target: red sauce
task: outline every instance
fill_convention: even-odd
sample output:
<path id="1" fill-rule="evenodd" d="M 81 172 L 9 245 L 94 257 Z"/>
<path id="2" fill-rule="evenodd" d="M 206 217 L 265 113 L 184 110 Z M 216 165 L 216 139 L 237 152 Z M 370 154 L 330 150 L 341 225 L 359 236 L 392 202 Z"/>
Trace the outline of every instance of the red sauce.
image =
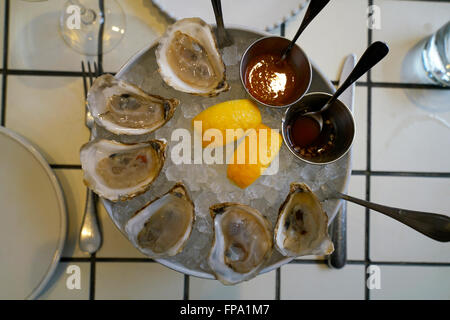
<path id="1" fill-rule="evenodd" d="M 302 116 L 295 120 L 292 126 L 291 131 L 292 141 L 294 145 L 302 148 L 310 145 L 319 137 L 320 133 L 320 128 L 319 124 L 315 120 L 310 117 L 304 117 Z"/>
<path id="2" fill-rule="evenodd" d="M 251 95 L 261 102 L 271 105 L 281 106 L 293 102 L 294 98 L 296 95 L 296 87 L 299 81 L 298 77 L 294 70 L 294 67 L 286 60 L 281 61 L 281 54 L 277 53 L 267 53 L 258 56 L 251 60 L 247 67 L 245 77 L 245 84 Z"/>
<path id="3" fill-rule="evenodd" d="M 329 119 L 324 118 L 324 122 L 322 130 L 320 132 L 320 125 L 312 118 L 300 115 L 294 118 L 287 127 L 288 141 L 295 152 L 305 158 L 312 158 L 317 157 L 327 152 L 334 147 L 336 136 L 334 125 Z"/>

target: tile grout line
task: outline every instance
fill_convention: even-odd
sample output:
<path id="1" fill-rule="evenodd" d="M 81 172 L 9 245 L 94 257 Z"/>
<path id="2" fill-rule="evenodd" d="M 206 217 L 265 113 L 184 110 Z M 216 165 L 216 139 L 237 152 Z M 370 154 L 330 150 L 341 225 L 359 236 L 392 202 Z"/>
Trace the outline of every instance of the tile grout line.
<path id="1" fill-rule="evenodd" d="M 96 253 L 92 254 L 89 260 L 90 260 L 90 283 L 89 296 L 89 300 L 95 300 L 96 274 Z"/>
<path id="2" fill-rule="evenodd" d="M 319 265 L 323 265 L 328 266 L 328 260 L 326 259 L 295 259 L 291 261 L 290 260 L 289 264 L 308 264 L 310 265 L 314 264 Z M 346 264 L 353 265 L 363 265 L 365 264 L 365 260 L 348 260 L 347 259 Z"/>
<path id="3" fill-rule="evenodd" d="M 419 83 L 413 83 L 391 82 L 371 82 L 371 86 L 374 88 L 381 88 L 402 89 L 419 89 L 440 90 L 450 90 L 448 87 L 441 86 L 433 84 Z M 368 82 L 358 82 L 357 85 L 360 86 L 368 86 Z"/>
<path id="4" fill-rule="evenodd" d="M 411 177 L 432 178 L 450 178 L 450 172 L 431 172 L 409 171 L 370 171 L 371 176 L 392 177 Z M 50 168 L 57 170 L 82 170 L 81 165 L 77 164 L 50 164 Z M 369 174 L 369 170 L 352 170 L 352 176 L 365 176 Z"/>
<path id="5" fill-rule="evenodd" d="M 277 270 L 276 268 L 276 275 L 275 292 L 275 300 L 281 300 L 281 268 L 280 266 Z"/>
<path id="6" fill-rule="evenodd" d="M 83 77 L 83 73 L 76 71 L 43 70 L 23 69 L 10 69 L 6 70 L 0 69 L 0 72 L 6 72 L 7 75 L 22 76 L 37 76 L 60 77 Z M 374 88 L 406 89 L 416 89 L 439 90 L 450 90 L 449 88 L 433 84 L 421 83 L 388 82 L 371 82 L 371 86 Z M 357 81 L 356 84 L 357 87 L 367 87 L 368 85 L 367 81 Z M 337 80 L 330 81 L 335 85 L 339 84 Z M 115 75 L 117 74 L 114 72 L 106 72 L 110 74 Z"/>
<path id="7" fill-rule="evenodd" d="M 423 262 L 425 261 L 420 262 L 416 262 L 404 261 L 406 262 L 398 261 L 399 262 L 393 261 L 371 261 L 372 264 L 384 266 L 409 266 L 430 267 L 450 267 L 450 262 Z"/>
<path id="8" fill-rule="evenodd" d="M 50 167 L 55 170 L 56 169 L 63 170 L 61 169 L 72 170 L 82 170 L 82 169 L 81 165 L 66 165 L 50 164 Z"/>
<path id="9" fill-rule="evenodd" d="M 378 82 L 372 81 L 371 86 L 375 88 L 380 88 L 403 89 L 427 89 L 446 90 L 450 90 L 448 87 L 440 86 L 435 84 L 423 83 L 418 83 L 396 82 Z M 368 87 L 368 81 L 358 81 L 355 83 L 357 87 Z M 330 81 L 336 86 L 339 84 L 339 80 L 334 80 Z"/>
<path id="10" fill-rule="evenodd" d="M 96 262 L 107 263 L 156 263 L 158 262 L 154 260 L 149 258 L 126 258 L 106 257 L 96 257 L 95 260 Z M 84 258 L 79 258 L 82 259 Z"/>
<path id="11" fill-rule="evenodd" d="M 98 53 L 97 57 L 98 73 L 100 76 L 103 72 L 103 41 L 104 27 L 105 19 L 104 4 L 104 0 L 99 0 L 99 4 L 100 14 L 102 17 L 99 30 Z M 90 293 L 90 300 L 95 300 L 96 276 L 96 254 L 94 253 L 91 257 L 91 270 Z"/>
<path id="12" fill-rule="evenodd" d="M 65 263 L 86 263 L 90 262 L 90 257 L 61 257 L 60 260 L 60 262 Z"/>
<path id="13" fill-rule="evenodd" d="M 408 1 L 423 2 L 431 2 L 446 3 L 450 3 L 450 0 L 398 0 L 401 1 Z"/>
<path id="14" fill-rule="evenodd" d="M 418 262 L 410 261 L 372 261 L 371 259 L 370 263 L 375 265 L 388 266 L 410 266 L 433 267 L 450 267 L 450 262 L 427 262 L 421 261 L 423 262 L 417 261 Z M 288 263 L 291 264 L 306 264 L 327 265 L 328 261 L 324 259 L 295 259 Z M 365 265 L 367 260 L 363 260 L 347 260 L 347 264 L 352 265 Z"/>
<path id="15" fill-rule="evenodd" d="M 393 266 L 412 266 L 435 267 L 450 267 L 450 262 L 436 262 L 414 261 L 371 261 L 372 264 L 380 265 Z M 96 262 L 105 263 L 157 263 L 156 261 L 148 258 L 130 258 L 108 257 L 95 257 Z M 328 260 L 322 259 L 295 259 L 288 263 L 291 264 L 309 264 L 326 265 Z M 63 257 L 59 260 L 62 262 L 84 263 L 88 263 L 91 261 L 91 257 Z M 348 260 L 347 263 L 351 265 L 364 265 L 366 261 L 364 260 Z"/>
<path id="16" fill-rule="evenodd" d="M 281 298 L 281 267 L 276 269 L 276 273 L 275 288 L 275 300 L 280 300 Z M 285 34 L 286 24 L 283 22 L 280 27 L 280 35 L 281 37 L 285 37 Z"/>
<path id="17" fill-rule="evenodd" d="M 9 30 L 10 4 L 9 0 L 5 0 L 4 15 L 4 27 L 3 50 L 3 58 L 2 81 L 2 93 L 0 109 L 0 126 L 5 126 L 6 120 L 6 109 L 7 87 L 8 63 L 9 34 Z"/>
<path id="18" fill-rule="evenodd" d="M 103 42 L 104 28 L 106 21 L 106 19 L 104 11 L 105 6 L 104 4 L 104 0 L 99 0 L 99 8 L 102 19 L 102 23 L 100 23 L 100 26 L 98 36 L 98 48 L 97 53 L 98 53 L 97 57 L 97 61 L 99 70 L 98 71 L 100 75 L 103 74 Z"/>
<path id="19" fill-rule="evenodd" d="M 433 178 L 450 178 L 450 172 L 418 172 L 413 171 L 409 172 L 405 171 L 378 171 L 358 170 L 353 170 L 352 175 L 359 176 L 363 175 L 367 175 L 370 173 L 371 176 L 392 177 L 412 177 Z"/>
<path id="20" fill-rule="evenodd" d="M 67 71 L 47 70 L 17 69 L 8 69 L 7 72 L 8 75 L 21 76 L 46 76 L 53 77 L 51 76 L 60 77 L 82 77 L 84 76 L 83 72 L 75 71 Z"/>
<path id="21" fill-rule="evenodd" d="M 366 168 L 368 174 L 366 175 L 365 196 L 366 200 L 370 202 L 370 198 L 371 170 L 371 147 L 372 119 L 372 88 L 371 69 L 367 73 L 367 125 Z M 366 283 L 369 275 L 367 273 L 368 268 L 370 264 L 370 211 L 367 207 L 365 210 L 365 262 L 364 277 L 365 281 L 363 282 L 364 288 L 364 295 L 365 300 L 370 300 L 370 292 L 368 287 Z M 367 44 L 368 48 L 372 43 L 373 37 L 372 29 L 368 25 L 368 35 Z M 374 0 L 368 0 L 368 7 L 370 7 L 374 4 Z"/>

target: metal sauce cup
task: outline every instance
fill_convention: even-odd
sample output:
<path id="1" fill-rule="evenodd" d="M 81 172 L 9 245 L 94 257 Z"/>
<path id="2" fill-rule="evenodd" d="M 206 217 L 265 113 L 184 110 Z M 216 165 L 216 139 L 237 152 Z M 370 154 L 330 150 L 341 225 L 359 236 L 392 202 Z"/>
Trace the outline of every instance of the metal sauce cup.
<path id="1" fill-rule="evenodd" d="M 355 124 L 352 112 L 348 108 L 345 104 L 338 100 L 329 107 L 322 115 L 325 119 L 330 120 L 335 130 L 335 138 L 330 149 L 320 155 L 313 157 L 305 157 L 294 150 L 294 146 L 291 142 L 289 130 L 288 126 L 293 124 L 296 119 L 306 112 L 316 111 L 320 110 L 331 97 L 329 93 L 308 93 L 299 102 L 289 107 L 284 114 L 282 121 L 282 135 L 285 144 L 294 156 L 298 159 L 307 163 L 317 165 L 323 165 L 335 162 L 343 157 L 350 149 L 354 140 L 355 134 Z"/>
<path id="2" fill-rule="evenodd" d="M 240 76 L 243 86 L 249 95 L 257 102 L 268 107 L 283 108 L 298 102 L 309 89 L 312 79 L 312 70 L 310 62 L 306 54 L 295 44 L 287 58 L 291 65 L 293 66 L 299 80 L 299 82 L 296 87 L 296 93 L 289 102 L 283 105 L 269 105 L 259 100 L 251 94 L 246 86 L 246 72 L 249 62 L 259 55 L 270 53 L 277 53 L 279 54 L 289 45 L 290 41 L 286 38 L 275 36 L 268 36 L 260 39 L 251 44 L 245 52 L 241 60 L 240 67 Z"/>

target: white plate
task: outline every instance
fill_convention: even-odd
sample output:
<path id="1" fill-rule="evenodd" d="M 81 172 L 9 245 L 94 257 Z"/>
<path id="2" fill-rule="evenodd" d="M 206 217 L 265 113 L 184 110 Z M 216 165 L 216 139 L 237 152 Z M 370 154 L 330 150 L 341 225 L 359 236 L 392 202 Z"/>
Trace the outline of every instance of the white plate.
<path id="1" fill-rule="evenodd" d="M 306 6 L 309 0 L 284 0 L 280 1 L 272 0 L 223 0 L 222 5 L 225 25 L 246 25 L 261 30 L 270 31 L 297 14 Z M 189 17 L 199 17 L 211 24 L 216 23 L 211 1 L 207 0 L 152 0 L 156 5 L 169 16 L 176 20 Z"/>
<path id="2" fill-rule="evenodd" d="M 63 193 L 56 177 L 44 158 L 28 141 L 8 129 L 0 127 L 0 197 L 2 221 L 0 225 L 0 299 L 35 299 L 42 292 L 56 268 L 65 241 L 67 224 L 67 216 Z"/>

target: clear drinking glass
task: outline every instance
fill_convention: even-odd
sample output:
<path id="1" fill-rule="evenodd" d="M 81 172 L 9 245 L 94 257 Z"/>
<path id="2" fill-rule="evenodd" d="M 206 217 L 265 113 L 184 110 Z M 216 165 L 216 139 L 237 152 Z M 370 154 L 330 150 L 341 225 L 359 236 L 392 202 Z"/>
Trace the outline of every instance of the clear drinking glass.
<path id="1" fill-rule="evenodd" d="M 428 77 L 437 84 L 450 87 L 450 21 L 449 21 L 426 41 L 425 46 L 422 52 L 422 57 L 423 65 Z"/>
<path id="2" fill-rule="evenodd" d="M 116 0 L 68 0 L 65 5 L 60 20 L 60 31 L 63 38 L 67 45 L 76 51 L 84 55 L 93 56 L 99 54 L 99 43 L 102 53 L 107 53 L 114 49 L 120 42 L 124 36 L 126 29 L 126 19 L 122 8 Z M 103 27 L 103 38 L 100 42 L 100 31 Z"/>

